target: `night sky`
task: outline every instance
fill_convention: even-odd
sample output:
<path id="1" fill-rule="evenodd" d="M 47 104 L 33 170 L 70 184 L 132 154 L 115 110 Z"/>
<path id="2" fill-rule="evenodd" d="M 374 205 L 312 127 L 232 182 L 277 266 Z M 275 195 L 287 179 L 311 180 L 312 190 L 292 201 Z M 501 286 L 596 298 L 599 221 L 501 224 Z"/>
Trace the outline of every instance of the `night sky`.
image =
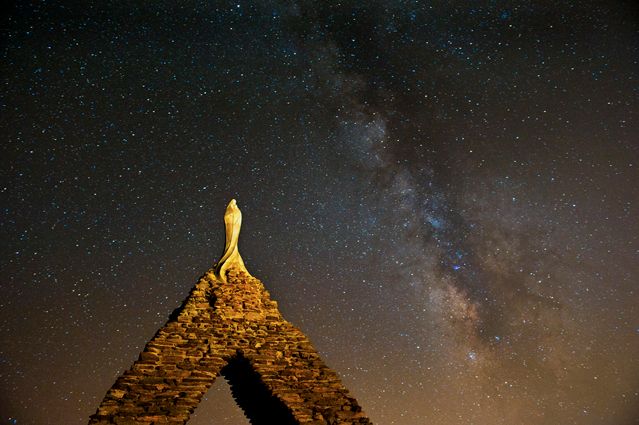
<path id="1" fill-rule="evenodd" d="M 244 216 L 240 250 L 250 272 L 264 282 L 286 318 L 303 330 L 377 425 L 557 424 L 632 425 L 639 416 L 639 6 L 631 1 L 563 1 L 514 2 L 495 1 L 255 2 L 25 2 L 13 5 L 0 23 L 1 240 L 0 321 L 0 424 L 85 424 L 109 388 L 222 252 L 224 244 L 223 214 L 229 199 L 236 198 Z M 193 425 L 247 423 L 220 378 L 196 412 Z"/>

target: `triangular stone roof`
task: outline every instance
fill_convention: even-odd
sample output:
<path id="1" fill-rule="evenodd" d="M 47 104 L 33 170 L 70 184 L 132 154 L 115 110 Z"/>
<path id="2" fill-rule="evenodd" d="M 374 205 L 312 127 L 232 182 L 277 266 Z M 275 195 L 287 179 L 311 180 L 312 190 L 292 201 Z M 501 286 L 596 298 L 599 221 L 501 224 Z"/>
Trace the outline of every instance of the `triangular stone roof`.
<path id="1" fill-rule="evenodd" d="M 90 420 L 89 425 L 106 424 L 130 425 L 137 424 L 184 424 L 218 376 L 223 375 L 229 382 L 233 396 L 253 425 L 334 424 L 370 424 L 357 402 L 342 384 L 336 373 L 326 366 L 308 339 L 300 330 L 284 319 L 262 283 L 248 273 L 240 256 L 237 245 L 241 223 L 241 214 L 233 199 L 225 213 L 226 243 L 224 254 L 216 266 L 201 277 L 184 302 L 146 346 L 136 362 L 115 382 Z"/>

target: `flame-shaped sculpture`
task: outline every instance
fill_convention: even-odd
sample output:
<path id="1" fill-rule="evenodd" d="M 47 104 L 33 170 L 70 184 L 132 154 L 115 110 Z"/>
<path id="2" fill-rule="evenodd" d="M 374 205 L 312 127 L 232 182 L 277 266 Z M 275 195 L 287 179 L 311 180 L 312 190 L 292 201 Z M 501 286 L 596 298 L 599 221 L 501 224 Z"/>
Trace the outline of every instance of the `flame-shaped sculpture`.
<path id="1" fill-rule="evenodd" d="M 232 199 L 228 205 L 224 216 L 226 240 L 224 253 L 216 265 L 215 270 L 215 274 L 220 280 L 226 283 L 226 271 L 232 268 L 236 268 L 250 275 L 245 266 L 238 249 L 238 243 L 242 220 L 242 215 L 240 210 L 237 206 L 236 200 Z"/>
<path id="2" fill-rule="evenodd" d="M 131 368 L 117 379 L 90 420 L 89 425 L 140 425 L 157 424 L 186 425 L 191 415 L 218 376 L 224 376 L 230 385 L 232 395 L 246 416 L 246 423 L 288 425 L 372 425 L 358 403 L 343 385 L 336 373 L 325 365 L 307 337 L 297 328 L 283 318 L 277 305 L 261 282 L 247 273 L 238 250 L 238 242 L 242 217 L 234 199 L 228 205 L 224 218 L 226 229 L 226 241 L 224 253 L 214 269 L 201 277 L 187 298 L 147 345 Z"/>

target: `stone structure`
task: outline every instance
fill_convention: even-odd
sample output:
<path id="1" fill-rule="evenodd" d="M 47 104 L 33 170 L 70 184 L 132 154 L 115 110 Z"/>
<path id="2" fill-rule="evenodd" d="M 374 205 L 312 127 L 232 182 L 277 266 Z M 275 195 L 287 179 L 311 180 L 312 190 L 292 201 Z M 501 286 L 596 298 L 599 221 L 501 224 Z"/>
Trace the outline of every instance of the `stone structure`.
<path id="1" fill-rule="evenodd" d="M 237 249 L 242 214 L 232 200 L 225 213 L 226 243 L 224 254 L 217 265 L 200 279 L 182 305 L 146 346 L 133 366 L 120 377 L 106 395 L 89 424 L 147 425 L 158 424 L 185 424 L 205 393 L 219 375 L 224 376 L 230 384 L 233 397 L 253 425 L 334 424 L 370 424 L 369 420 L 334 372 L 324 364 L 306 336 L 298 329 L 284 319 L 262 283 L 247 272 Z"/>

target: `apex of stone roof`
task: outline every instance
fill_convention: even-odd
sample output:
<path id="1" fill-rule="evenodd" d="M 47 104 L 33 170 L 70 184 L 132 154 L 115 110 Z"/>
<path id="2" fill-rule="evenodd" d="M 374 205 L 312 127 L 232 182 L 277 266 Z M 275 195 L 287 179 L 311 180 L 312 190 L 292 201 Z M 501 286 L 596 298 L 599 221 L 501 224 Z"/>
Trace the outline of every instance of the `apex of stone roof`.
<path id="1" fill-rule="evenodd" d="M 283 318 L 276 303 L 259 280 L 249 275 L 245 268 L 237 247 L 242 216 L 234 199 L 228 205 L 224 218 L 226 229 L 226 243 L 224 253 L 215 268 L 200 278 L 188 297 L 146 346 L 135 363 L 113 385 L 90 420 L 89 425 L 141 425 L 148 424 L 185 425 L 196 407 L 219 375 L 227 378 L 233 396 L 251 424 L 306 425 L 372 425 L 358 403 L 341 382 L 336 372 L 328 368 L 303 332 Z"/>

